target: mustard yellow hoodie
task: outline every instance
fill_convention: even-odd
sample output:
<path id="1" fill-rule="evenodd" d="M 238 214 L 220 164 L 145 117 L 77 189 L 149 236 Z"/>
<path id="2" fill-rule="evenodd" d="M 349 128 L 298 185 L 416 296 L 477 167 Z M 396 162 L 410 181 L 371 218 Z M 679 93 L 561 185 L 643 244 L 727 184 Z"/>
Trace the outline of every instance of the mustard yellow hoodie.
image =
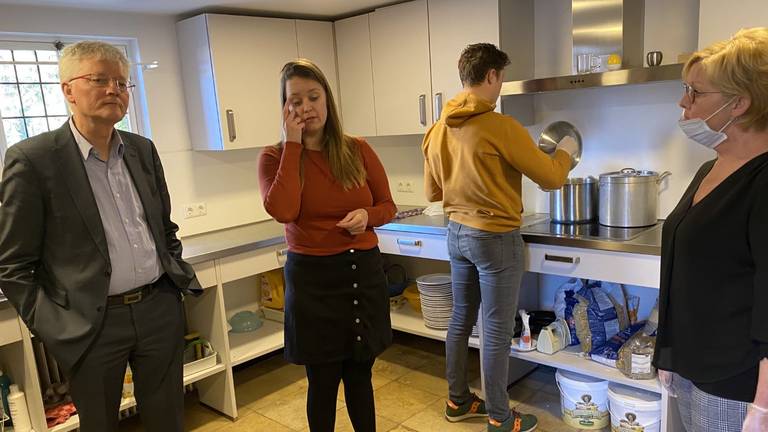
<path id="1" fill-rule="evenodd" d="M 520 227 L 522 209 L 521 188 L 522 174 L 546 189 L 560 188 L 565 183 L 570 167 L 570 158 L 566 151 L 556 151 L 553 158 L 538 149 L 525 128 L 513 118 L 494 112 L 495 104 L 465 91 L 448 101 L 439 121 L 433 125 L 425 135 L 422 147 L 425 158 L 425 187 L 428 201 L 442 201 L 446 213 L 452 221 L 478 229 L 495 232 L 507 232 Z"/>

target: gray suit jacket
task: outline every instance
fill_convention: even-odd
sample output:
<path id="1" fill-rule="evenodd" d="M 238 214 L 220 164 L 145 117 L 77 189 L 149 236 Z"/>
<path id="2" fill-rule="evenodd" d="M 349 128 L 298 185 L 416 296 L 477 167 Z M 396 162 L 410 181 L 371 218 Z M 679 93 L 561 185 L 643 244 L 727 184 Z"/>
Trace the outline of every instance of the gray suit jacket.
<path id="1" fill-rule="evenodd" d="M 7 149 L 0 191 L 0 288 L 32 332 L 42 340 L 64 369 L 70 370 L 82 356 L 93 340 L 103 320 L 111 271 L 108 249 L 97 205 L 89 183 L 82 158 L 67 121 L 61 128 L 23 141 Z M 179 227 L 170 220 L 170 200 L 160 159 L 152 141 L 137 135 L 120 131 L 125 147 L 124 160 L 138 192 L 164 271 L 182 292 L 199 293 L 201 289 L 191 266 L 182 260 L 182 245 L 175 235 Z"/>

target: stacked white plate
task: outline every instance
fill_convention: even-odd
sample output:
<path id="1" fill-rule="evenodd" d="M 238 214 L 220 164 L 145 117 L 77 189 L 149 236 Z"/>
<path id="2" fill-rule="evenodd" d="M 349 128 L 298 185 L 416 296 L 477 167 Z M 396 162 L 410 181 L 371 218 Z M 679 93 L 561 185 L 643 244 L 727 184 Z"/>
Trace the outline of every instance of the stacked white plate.
<path id="1" fill-rule="evenodd" d="M 440 330 L 447 330 L 451 318 L 453 302 L 451 286 L 451 279 L 450 274 L 439 273 L 437 274 L 431 274 L 422 276 L 416 279 L 417 285 L 419 290 L 421 307 L 425 325 L 429 328 Z"/>

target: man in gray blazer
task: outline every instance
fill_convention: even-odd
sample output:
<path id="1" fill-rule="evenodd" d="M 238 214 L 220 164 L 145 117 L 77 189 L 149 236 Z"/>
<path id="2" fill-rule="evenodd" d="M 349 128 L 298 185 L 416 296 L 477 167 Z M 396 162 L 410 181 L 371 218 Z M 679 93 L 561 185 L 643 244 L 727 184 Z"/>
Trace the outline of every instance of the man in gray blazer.
<path id="1" fill-rule="evenodd" d="M 82 42 L 66 47 L 60 59 L 61 86 L 73 116 L 59 129 L 23 141 L 8 148 L 0 191 L 0 287 L 34 335 L 40 338 L 69 376 L 71 393 L 80 417 L 80 427 L 83 432 L 116 431 L 124 372 L 129 361 L 133 372 L 135 393 L 141 418 L 147 430 L 161 432 L 183 431 L 183 389 L 182 362 L 184 327 L 183 294 L 201 292 L 193 268 L 182 260 L 182 245 L 175 235 L 179 227 L 170 220 L 170 201 L 162 166 L 154 143 L 140 136 L 116 130 L 113 126 L 126 115 L 130 93 L 129 64 L 121 50 L 102 42 Z"/>

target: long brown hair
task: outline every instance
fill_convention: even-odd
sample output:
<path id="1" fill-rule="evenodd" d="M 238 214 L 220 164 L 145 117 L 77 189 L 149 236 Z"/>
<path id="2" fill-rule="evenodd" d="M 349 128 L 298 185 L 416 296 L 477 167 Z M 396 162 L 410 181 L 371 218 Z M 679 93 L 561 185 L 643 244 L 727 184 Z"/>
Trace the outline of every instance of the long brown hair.
<path id="1" fill-rule="evenodd" d="M 284 65 L 281 72 L 281 106 L 285 106 L 287 98 L 286 89 L 286 82 L 294 77 L 299 77 L 312 80 L 320 84 L 325 92 L 327 114 L 323 132 L 323 152 L 329 162 L 330 170 L 335 179 L 341 183 L 345 191 L 365 184 L 367 175 L 358 146 L 353 137 L 344 134 L 334 99 L 327 80 L 320 68 L 308 59 L 297 59 Z"/>

